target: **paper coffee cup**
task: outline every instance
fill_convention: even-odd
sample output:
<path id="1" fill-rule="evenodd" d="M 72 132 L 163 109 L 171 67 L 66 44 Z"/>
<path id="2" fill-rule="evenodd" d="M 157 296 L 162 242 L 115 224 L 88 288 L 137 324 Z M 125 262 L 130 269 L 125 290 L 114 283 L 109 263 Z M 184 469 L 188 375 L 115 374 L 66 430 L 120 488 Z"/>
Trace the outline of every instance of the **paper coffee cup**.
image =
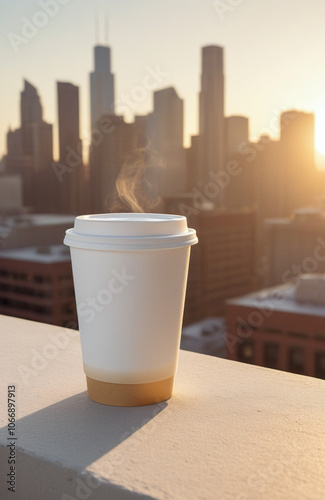
<path id="1" fill-rule="evenodd" d="M 74 228 L 67 230 L 64 243 L 70 247 L 84 369 L 87 377 L 87 385 L 90 398 L 100 403 L 121 406 L 136 406 L 156 403 L 168 399 L 172 394 L 174 377 L 177 367 L 190 252 L 190 246 L 198 242 L 194 228 L 189 230 L 185 216 L 158 214 L 119 213 L 78 216 L 75 220 Z"/>

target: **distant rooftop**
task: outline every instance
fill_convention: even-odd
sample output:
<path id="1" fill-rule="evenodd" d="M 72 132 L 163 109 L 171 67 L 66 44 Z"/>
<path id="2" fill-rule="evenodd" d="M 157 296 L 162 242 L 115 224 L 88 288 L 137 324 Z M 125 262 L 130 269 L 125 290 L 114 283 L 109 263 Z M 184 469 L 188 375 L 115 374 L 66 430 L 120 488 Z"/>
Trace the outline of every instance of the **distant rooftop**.
<path id="1" fill-rule="evenodd" d="M 182 329 L 181 348 L 186 350 L 226 358 L 226 344 L 225 340 L 226 336 L 226 327 L 224 318 L 210 317 L 185 327 Z"/>
<path id="2" fill-rule="evenodd" d="M 202 320 L 193 324 L 187 326 L 182 329 L 182 334 L 188 337 L 195 338 L 205 337 L 218 333 L 224 333 L 225 325 L 224 318 L 210 317 Z"/>
<path id="3" fill-rule="evenodd" d="M 40 246 L 57 245 L 62 244 L 65 232 L 69 228 L 73 227 L 75 217 L 72 215 L 50 214 L 19 214 L 21 215 L 0 216 L 0 249 L 19 248 L 25 247 Z"/>
<path id="4" fill-rule="evenodd" d="M 277 311 L 287 312 L 291 313 L 312 315 L 325 317 L 325 274 L 301 275 L 296 281 L 285 284 L 269 288 L 239 297 L 227 300 L 227 304 L 232 305 L 260 308 L 266 308 L 271 307 Z"/>
<path id="5" fill-rule="evenodd" d="M 69 248 L 62 244 L 63 245 L 36 246 L 38 247 L 28 247 L 6 250 L 0 250 L 0 259 L 8 259 L 15 260 L 32 262 L 45 263 L 50 264 L 60 262 L 65 262 L 70 260 L 70 255 Z"/>
<path id="6" fill-rule="evenodd" d="M 271 218 L 265 220 L 266 224 L 271 225 L 292 225 L 309 223 L 312 224 L 318 224 L 325 225 L 325 212 L 315 207 L 305 207 L 303 208 L 295 209 L 291 217 L 283 218 Z"/>
<path id="7" fill-rule="evenodd" d="M 70 223 L 73 225 L 75 217 L 71 215 L 53 214 L 20 214 L 22 215 L 8 216 L 0 219 L 0 232 L 3 227 L 6 228 L 20 227 L 28 225 L 40 226 L 41 225 L 54 225 L 59 224 Z"/>

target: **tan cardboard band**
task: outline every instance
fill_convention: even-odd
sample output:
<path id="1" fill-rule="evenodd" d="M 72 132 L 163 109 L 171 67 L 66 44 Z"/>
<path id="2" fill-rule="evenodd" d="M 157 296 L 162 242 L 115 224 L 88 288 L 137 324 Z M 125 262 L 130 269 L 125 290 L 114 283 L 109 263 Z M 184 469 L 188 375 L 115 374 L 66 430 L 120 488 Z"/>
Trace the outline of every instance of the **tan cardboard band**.
<path id="1" fill-rule="evenodd" d="M 174 376 L 158 382 L 137 384 L 118 384 L 99 381 L 92 379 L 87 376 L 87 382 L 88 396 L 94 401 L 103 404 L 115 406 L 138 406 L 154 404 L 167 400 L 172 396 L 174 380 Z"/>

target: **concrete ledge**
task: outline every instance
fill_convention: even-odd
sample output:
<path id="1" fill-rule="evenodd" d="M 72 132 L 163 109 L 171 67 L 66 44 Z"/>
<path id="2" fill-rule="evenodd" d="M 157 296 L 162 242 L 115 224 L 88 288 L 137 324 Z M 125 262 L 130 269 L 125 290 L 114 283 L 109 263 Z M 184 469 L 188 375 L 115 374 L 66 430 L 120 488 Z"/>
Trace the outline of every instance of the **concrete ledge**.
<path id="1" fill-rule="evenodd" d="M 0 498 L 21 500 L 124 499 L 233 499 L 238 500 L 265 499 L 320 500 L 324 498 L 325 484 L 325 383 L 321 380 L 275 371 L 193 353 L 181 351 L 173 398 L 166 403 L 138 408 L 120 408 L 104 406 L 93 402 L 87 396 L 78 336 L 71 331 L 47 325 L 0 316 L 2 361 L 1 365 Z M 7 491 L 8 453 L 7 385 L 16 385 L 16 494 Z"/>

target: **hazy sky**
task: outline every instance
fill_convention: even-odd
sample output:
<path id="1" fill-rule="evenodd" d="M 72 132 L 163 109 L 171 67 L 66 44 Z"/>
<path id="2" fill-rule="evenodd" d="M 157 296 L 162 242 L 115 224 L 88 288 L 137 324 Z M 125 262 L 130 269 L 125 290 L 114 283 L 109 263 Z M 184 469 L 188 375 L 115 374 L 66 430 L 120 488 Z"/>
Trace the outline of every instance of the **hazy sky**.
<path id="1" fill-rule="evenodd" d="M 158 80 L 156 89 L 173 85 L 185 103 L 185 144 L 189 144 L 189 136 L 198 132 L 198 94 L 200 86 L 200 48 L 205 45 L 215 44 L 225 46 L 226 114 L 247 115 L 250 119 L 250 135 L 253 140 L 266 131 L 276 138 L 278 133 L 278 115 L 283 110 L 291 108 L 316 112 L 316 147 L 325 154 L 325 0 L 159 0 L 1 0 L 0 16 L 1 66 L 0 156 L 6 151 L 5 136 L 8 126 L 19 127 L 19 101 L 24 77 L 37 87 L 43 104 L 44 119 L 55 125 L 55 143 L 57 135 L 56 81 L 68 81 L 80 86 L 81 102 L 81 136 L 85 141 L 89 136 L 89 73 L 93 68 L 93 47 L 95 43 L 95 18 L 98 11 L 101 27 L 100 43 L 104 41 L 104 14 L 107 7 L 109 14 L 109 44 L 112 50 L 112 68 L 115 75 L 116 99 L 122 102 L 124 93 L 131 95 L 136 87 L 144 88 L 137 95 L 137 102 L 132 100 L 128 110 L 128 121 L 135 114 L 148 113 L 152 108 L 152 93 L 142 86 L 147 74 L 158 67 L 163 74 Z M 23 29 L 27 19 L 44 27 L 29 28 L 35 32 L 27 38 Z M 54 16 L 44 15 L 46 7 L 51 5 Z M 13 33 L 24 39 L 14 38 L 17 46 L 14 51 Z"/>

